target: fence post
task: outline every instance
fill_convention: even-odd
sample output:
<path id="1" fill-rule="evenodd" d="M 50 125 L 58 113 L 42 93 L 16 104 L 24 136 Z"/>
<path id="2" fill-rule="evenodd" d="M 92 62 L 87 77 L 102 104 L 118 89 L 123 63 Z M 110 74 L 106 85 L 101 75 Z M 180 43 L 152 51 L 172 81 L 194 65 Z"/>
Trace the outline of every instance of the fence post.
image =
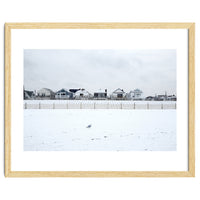
<path id="1" fill-rule="evenodd" d="M 161 109 L 163 109 L 163 104 L 161 104 Z"/>
<path id="2" fill-rule="evenodd" d="M 53 103 L 53 109 L 55 109 L 55 103 Z"/>
<path id="3" fill-rule="evenodd" d="M 25 103 L 25 109 L 27 109 L 27 103 Z"/>
<path id="4" fill-rule="evenodd" d="M 134 110 L 135 108 L 135 101 L 134 103 Z"/>
<path id="5" fill-rule="evenodd" d="M 176 102 L 175 104 L 175 110 L 176 108 Z"/>
<path id="6" fill-rule="evenodd" d="M 121 110 L 122 108 L 122 101 L 121 103 Z"/>
<path id="7" fill-rule="evenodd" d="M 39 109 L 41 109 L 41 106 L 39 102 Z"/>
<path id="8" fill-rule="evenodd" d="M 147 109 L 149 109 L 149 103 L 147 103 Z"/>
<path id="9" fill-rule="evenodd" d="M 80 109 L 82 109 L 82 102 L 80 102 Z"/>
<path id="10" fill-rule="evenodd" d="M 95 108 L 95 101 L 94 103 L 94 110 Z"/>
<path id="11" fill-rule="evenodd" d="M 107 109 L 109 109 L 109 101 L 107 104 Z"/>

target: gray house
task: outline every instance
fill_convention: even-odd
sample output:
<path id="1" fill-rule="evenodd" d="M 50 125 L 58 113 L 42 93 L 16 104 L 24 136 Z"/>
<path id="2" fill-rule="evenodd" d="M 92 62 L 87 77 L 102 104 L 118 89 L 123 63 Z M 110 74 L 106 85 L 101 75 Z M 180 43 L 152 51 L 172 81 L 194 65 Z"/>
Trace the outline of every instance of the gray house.
<path id="1" fill-rule="evenodd" d="M 177 99 L 176 95 L 169 95 L 167 98 L 168 101 L 176 101 Z"/>
<path id="2" fill-rule="evenodd" d="M 155 99 L 156 98 L 152 96 L 148 96 L 144 99 L 147 101 L 154 101 Z"/>
<path id="3" fill-rule="evenodd" d="M 167 94 L 166 91 L 164 95 L 156 95 L 155 98 L 156 101 L 166 101 L 167 99 Z"/>
<path id="4" fill-rule="evenodd" d="M 31 100 L 35 98 L 35 92 L 33 91 L 24 90 L 24 100 Z"/>
<path id="5" fill-rule="evenodd" d="M 55 95 L 55 99 L 73 99 L 73 93 L 68 91 L 69 90 L 64 89 L 60 89 L 62 90 L 57 91 Z"/>

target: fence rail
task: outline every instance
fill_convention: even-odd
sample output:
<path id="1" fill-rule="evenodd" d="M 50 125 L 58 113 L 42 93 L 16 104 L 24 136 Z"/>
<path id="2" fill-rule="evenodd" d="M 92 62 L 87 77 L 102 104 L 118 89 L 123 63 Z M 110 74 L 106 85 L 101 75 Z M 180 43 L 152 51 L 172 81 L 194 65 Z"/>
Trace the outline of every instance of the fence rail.
<path id="1" fill-rule="evenodd" d="M 176 109 L 176 103 L 167 104 L 163 103 L 157 103 L 159 104 L 152 103 L 154 104 L 148 103 L 124 103 L 102 103 L 98 102 L 90 103 L 82 102 L 76 103 L 68 102 L 66 103 L 24 103 L 24 109 L 152 109 Z"/>

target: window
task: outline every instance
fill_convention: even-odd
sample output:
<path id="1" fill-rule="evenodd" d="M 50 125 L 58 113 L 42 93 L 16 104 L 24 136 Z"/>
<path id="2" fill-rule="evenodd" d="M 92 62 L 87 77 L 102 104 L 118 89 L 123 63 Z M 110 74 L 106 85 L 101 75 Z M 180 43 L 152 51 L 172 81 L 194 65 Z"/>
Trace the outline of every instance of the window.
<path id="1" fill-rule="evenodd" d="M 123 96 L 123 94 L 117 94 L 117 98 L 122 98 Z"/>

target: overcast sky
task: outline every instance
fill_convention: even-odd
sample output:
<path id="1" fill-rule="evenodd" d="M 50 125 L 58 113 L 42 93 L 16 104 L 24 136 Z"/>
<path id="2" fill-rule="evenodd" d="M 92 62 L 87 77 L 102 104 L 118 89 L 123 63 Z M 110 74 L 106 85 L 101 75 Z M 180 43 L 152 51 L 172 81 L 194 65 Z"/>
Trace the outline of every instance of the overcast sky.
<path id="1" fill-rule="evenodd" d="M 106 50 L 102 49 L 96 50 L 60 50 L 54 49 L 50 50 L 44 49 L 40 50 L 34 49 L 26 49 L 24 52 L 24 87 L 28 90 L 37 90 L 45 87 L 56 91 L 63 88 L 69 89 L 72 88 L 84 88 L 92 93 L 100 89 L 107 89 L 109 94 L 117 88 L 122 88 L 126 92 L 138 88 L 142 90 L 145 96 L 165 93 L 165 91 L 169 94 L 176 94 L 176 50 L 116 50 Z"/>

